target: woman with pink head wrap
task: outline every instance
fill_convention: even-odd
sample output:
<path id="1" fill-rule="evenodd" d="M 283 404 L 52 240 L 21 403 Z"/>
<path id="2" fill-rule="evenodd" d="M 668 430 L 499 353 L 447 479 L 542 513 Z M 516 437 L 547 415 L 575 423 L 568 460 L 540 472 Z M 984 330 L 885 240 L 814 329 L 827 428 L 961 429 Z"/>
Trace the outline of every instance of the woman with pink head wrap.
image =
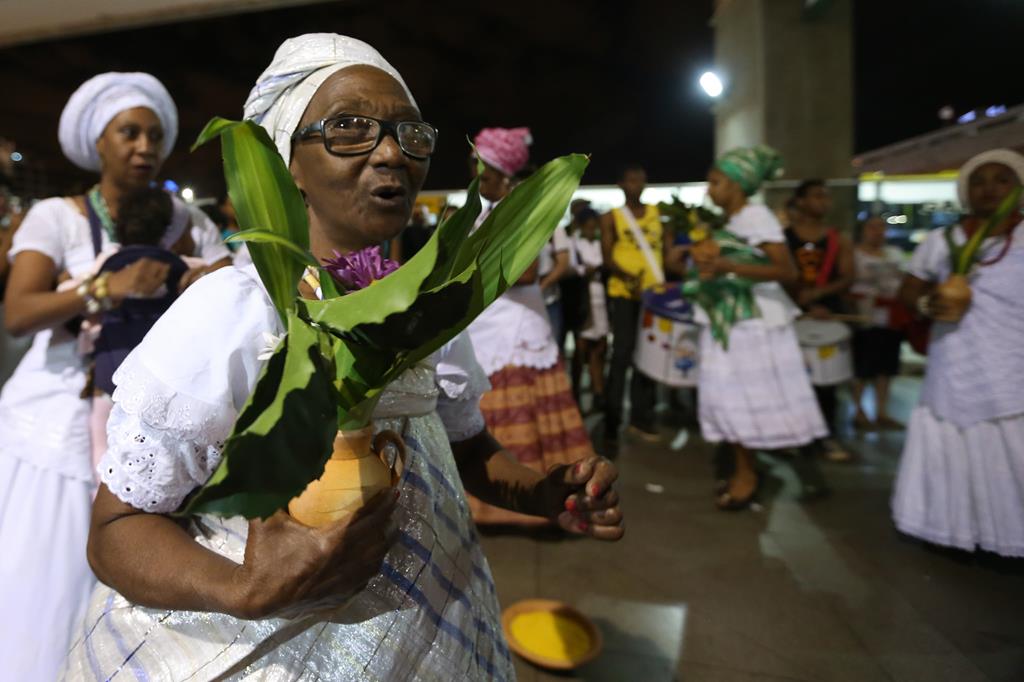
<path id="1" fill-rule="evenodd" d="M 486 128 L 480 131 L 474 140 L 477 158 L 507 176 L 512 177 L 525 167 L 529 159 L 529 147 L 532 143 L 532 137 L 529 128 L 523 127 L 509 129 L 499 128 Z"/>
<path id="2" fill-rule="evenodd" d="M 513 178 L 525 168 L 529 160 L 529 147 L 532 143 L 532 137 L 527 127 L 509 128 L 483 128 L 474 139 L 474 152 L 470 160 L 472 175 L 477 175 L 478 161 L 483 163 L 483 169 L 479 174 L 480 180 L 479 191 L 484 202 L 484 207 L 478 221 L 482 222 L 491 209 L 511 190 Z"/>
<path id="3" fill-rule="evenodd" d="M 535 263 L 520 280 L 471 324 L 469 331 L 478 361 L 488 376 L 492 389 L 481 398 L 480 407 L 488 427 L 497 440 L 523 464 L 540 471 L 592 455 L 593 451 L 556 344 L 538 280 L 539 263 Z M 483 163 L 479 187 L 487 213 L 510 192 L 516 177 L 527 167 L 532 139 L 528 127 L 513 128 L 485 128 L 475 137 L 474 170 L 477 159 Z M 548 523 L 547 519 L 507 511 L 484 503 L 470 495 L 470 506 L 476 523 L 536 525 Z"/>

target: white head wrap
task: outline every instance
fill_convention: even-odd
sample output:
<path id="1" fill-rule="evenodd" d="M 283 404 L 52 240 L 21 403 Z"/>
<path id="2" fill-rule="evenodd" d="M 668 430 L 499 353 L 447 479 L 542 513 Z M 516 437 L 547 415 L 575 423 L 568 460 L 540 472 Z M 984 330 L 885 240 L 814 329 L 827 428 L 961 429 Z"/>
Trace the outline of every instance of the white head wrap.
<path id="1" fill-rule="evenodd" d="M 150 108 L 160 120 L 164 134 L 160 152 L 161 161 L 169 155 L 176 141 L 178 130 L 178 116 L 176 106 L 163 84 L 150 74 L 138 72 L 131 73 L 109 72 L 94 77 L 86 81 L 72 94 L 61 115 L 59 126 L 59 140 L 65 156 L 81 169 L 92 171 L 100 171 L 100 159 L 95 144 L 111 120 L 121 112 L 136 107 Z"/>
<path id="2" fill-rule="evenodd" d="M 968 190 L 970 177 L 974 171 L 985 164 L 994 163 L 1001 164 L 1010 168 L 1017 176 L 1020 182 L 1024 185 L 1024 156 L 1010 149 L 1000 148 L 990 150 L 977 154 L 966 162 L 960 169 L 957 181 L 958 196 L 961 206 L 965 209 L 969 208 Z"/>
<path id="3" fill-rule="evenodd" d="M 357 65 L 367 65 L 380 69 L 398 81 L 415 107 L 415 100 L 399 73 L 372 46 L 355 38 L 327 33 L 307 34 L 286 40 L 277 50 L 271 63 L 258 79 L 244 106 L 244 118 L 253 121 L 266 129 L 286 163 L 290 163 L 291 139 L 309 103 L 322 83 L 334 73 L 344 68 Z"/>

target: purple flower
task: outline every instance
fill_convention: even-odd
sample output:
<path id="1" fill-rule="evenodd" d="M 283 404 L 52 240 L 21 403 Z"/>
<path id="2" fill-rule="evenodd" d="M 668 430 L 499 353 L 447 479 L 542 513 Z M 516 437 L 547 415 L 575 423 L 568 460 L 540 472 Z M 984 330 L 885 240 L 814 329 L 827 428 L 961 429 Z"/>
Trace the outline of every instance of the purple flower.
<path id="1" fill-rule="evenodd" d="M 323 259 L 325 269 L 347 292 L 366 288 L 375 281 L 388 275 L 398 269 L 399 263 L 382 257 L 379 246 L 371 246 L 344 256 L 335 250 L 335 257 Z"/>

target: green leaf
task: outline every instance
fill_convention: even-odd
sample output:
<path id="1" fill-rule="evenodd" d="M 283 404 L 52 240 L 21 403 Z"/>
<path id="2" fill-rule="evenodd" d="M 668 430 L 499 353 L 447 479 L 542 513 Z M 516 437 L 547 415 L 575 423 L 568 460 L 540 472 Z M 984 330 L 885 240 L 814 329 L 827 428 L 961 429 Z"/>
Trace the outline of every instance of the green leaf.
<path id="1" fill-rule="evenodd" d="M 485 290 L 485 298 L 487 306 L 505 291 L 496 287 L 499 272 L 506 283 L 517 281 L 533 262 L 561 220 L 589 162 L 585 155 L 573 154 L 556 159 L 546 164 L 518 186 L 494 208 L 477 230 L 467 238 L 456 259 L 452 272 L 462 272 L 472 261 L 477 260 Z"/>
<path id="2" fill-rule="evenodd" d="M 337 429 L 357 429 L 367 424 L 387 385 L 462 331 L 529 268 L 561 219 L 587 165 L 586 157 L 576 155 L 552 161 L 510 193 L 473 234 L 469 234 L 481 211 L 476 180 L 466 205 L 436 230 L 423 249 L 397 271 L 359 291 L 321 301 L 296 300 L 295 286 L 301 276 L 307 240 L 294 237 L 295 225 L 306 229 L 304 205 L 299 222 L 289 188 L 298 196 L 290 176 L 263 131 L 251 125 L 211 122 L 200 140 L 221 136 L 225 152 L 225 166 L 236 207 L 248 206 L 245 240 L 250 242 L 258 270 L 288 328 L 287 343 L 274 353 L 236 424 L 215 475 L 188 504 L 184 513 L 214 513 L 223 515 L 266 516 L 283 506 L 321 474 Z M 329 275 L 320 267 L 322 289 L 328 297 L 338 291 Z"/>
<path id="3" fill-rule="evenodd" d="M 330 273 L 322 266 L 318 266 L 318 276 L 323 299 L 332 298 L 336 298 L 346 293 L 340 289 L 338 283 Z"/>
<path id="4" fill-rule="evenodd" d="M 481 204 L 479 192 L 479 174 L 471 183 L 467 191 L 467 198 L 466 203 L 452 214 L 435 232 L 439 241 L 438 256 L 443 262 L 448 263 L 447 267 L 436 268 L 428 277 L 426 286 L 434 286 L 453 276 L 452 270 L 455 266 L 455 256 L 469 235 L 481 211 Z"/>
<path id="5" fill-rule="evenodd" d="M 226 238 L 224 242 L 241 242 L 265 244 L 275 244 L 285 248 L 303 267 L 310 266 L 316 268 L 317 264 L 311 254 L 280 234 L 266 230 L 254 229 L 247 229 L 233 234 Z"/>
<path id="6" fill-rule="evenodd" d="M 221 142 L 228 193 L 235 208 L 239 224 L 244 230 L 260 229 L 274 232 L 304 251 L 309 250 L 308 221 L 304 201 L 280 155 L 267 134 L 261 127 L 249 121 L 239 122 L 216 118 L 208 123 L 193 148 L 219 137 Z M 287 312 L 294 307 L 297 286 L 303 267 L 282 243 L 252 242 L 250 250 L 254 263 L 283 322 L 287 321 Z"/>
<path id="7" fill-rule="evenodd" d="M 334 376 L 333 345 L 330 337 L 290 313 L 288 334 L 265 367 L 224 448 L 222 458 L 212 477 L 187 503 L 181 514 L 213 513 L 223 516 L 267 517 L 283 507 L 313 480 L 319 477 L 330 454 L 337 427 L 338 393 L 332 381 Z"/>
<path id="8" fill-rule="evenodd" d="M 341 334 L 364 324 L 380 324 L 391 314 L 408 310 L 418 297 L 421 286 L 436 264 L 439 247 L 438 229 L 421 250 L 411 259 L 394 272 L 362 289 L 350 292 L 340 298 L 313 301 L 304 299 L 298 302 L 299 309 L 310 321 L 327 325 L 335 334 Z"/>
<path id="9" fill-rule="evenodd" d="M 439 227 L 416 256 L 389 276 L 340 299 L 298 302 L 300 314 L 313 322 L 325 325 L 333 334 L 343 337 L 354 332 L 385 352 L 389 347 L 416 348 L 429 338 L 436 339 L 428 345 L 435 349 L 451 338 L 436 337 L 440 330 L 448 330 L 454 336 L 517 280 L 533 262 L 563 216 L 588 162 L 581 154 L 553 160 L 514 189 L 491 213 L 475 233 L 465 237 L 479 212 L 479 199 L 475 180 L 466 205 Z M 478 298 L 462 286 L 445 289 L 455 282 L 468 283 L 475 272 L 474 285 L 484 289 Z M 439 292 L 444 290 L 452 297 L 445 306 L 444 296 L 422 296 L 426 291 Z M 478 303 L 472 308 L 464 307 L 474 300 Z"/>
<path id="10" fill-rule="evenodd" d="M 240 122 L 218 117 L 214 117 L 206 125 L 190 149 L 193 152 L 201 146 L 218 137 L 229 129 L 240 124 Z"/>

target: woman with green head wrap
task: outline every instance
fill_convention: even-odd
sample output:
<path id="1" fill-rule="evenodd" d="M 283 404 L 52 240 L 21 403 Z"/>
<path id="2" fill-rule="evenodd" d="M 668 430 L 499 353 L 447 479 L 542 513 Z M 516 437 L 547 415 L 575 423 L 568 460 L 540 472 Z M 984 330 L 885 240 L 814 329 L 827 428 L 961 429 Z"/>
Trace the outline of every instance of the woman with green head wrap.
<path id="1" fill-rule="evenodd" d="M 783 165 L 781 156 L 773 148 L 763 145 L 759 145 L 754 147 L 733 149 L 725 153 L 715 161 L 713 168 L 723 174 L 730 180 L 738 185 L 746 197 L 755 194 L 763 182 L 774 178 L 781 174 Z"/>
<path id="2" fill-rule="evenodd" d="M 799 311 L 780 286 L 795 280 L 798 273 L 788 250 L 781 225 L 765 206 L 747 201 L 765 181 L 778 176 L 782 165 L 779 154 L 767 146 L 731 150 L 716 160 L 708 175 L 708 196 L 727 216 L 726 230 L 760 251 L 768 262 L 754 263 L 733 261 L 712 249 L 694 249 L 694 259 L 703 278 L 738 277 L 758 282 L 752 287 L 758 315 L 735 323 L 728 332 L 728 345 L 713 338 L 706 311 L 698 308 L 697 320 L 703 323 L 699 385 L 699 413 L 704 440 L 731 445 L 735 463 L 730 477 L 721 483 L 717 505 L 725 511 L 746 508 L 758 492 L 752 451 L 799 447 L 808 450 L 813 441 L 828 433 L 808 379 L 792 323 Z M 807 494 L 822 493 L 824 486 L 815 469 L 804 482 Z"/>

